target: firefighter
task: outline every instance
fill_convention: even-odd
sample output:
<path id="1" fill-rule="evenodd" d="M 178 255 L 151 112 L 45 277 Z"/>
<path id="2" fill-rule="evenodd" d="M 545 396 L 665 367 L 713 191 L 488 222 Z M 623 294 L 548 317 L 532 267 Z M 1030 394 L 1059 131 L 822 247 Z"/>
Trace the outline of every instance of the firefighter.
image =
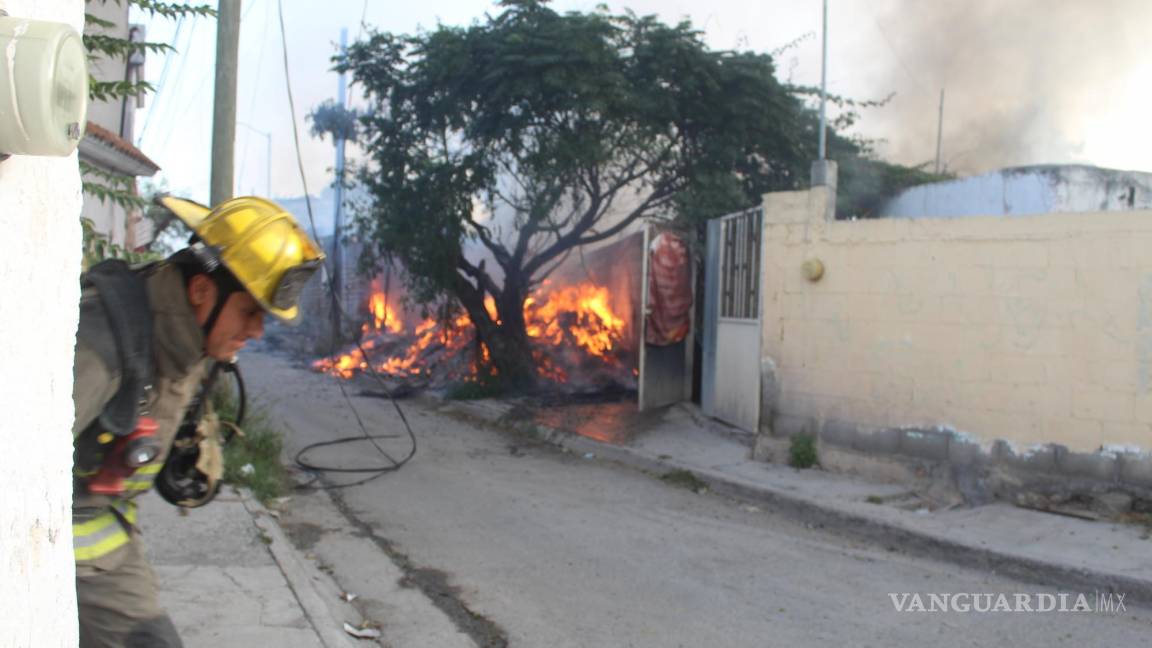
<path id="1" fill-rule="evenodd" d="M 235 198 L 211 209 L 184 199 L 164 196 L 157 201 L 195 232 L 189 245 L 164 261 L 137 269 L 113 260 L 96 265 L 84 276 L 74 370 L 74 477 L 73 526 L 81 648 L 182 646 L 171 620 L 158 604 L 156 582 L 139 537 L 134 497 L 148 490 L 161 469 L 190 402 L 215 362 L 231 362 L 247 341 L 261 337 L 266 313 L 288 322 L 297 318 L 299 292 L 323 262 L 321 249 L 280 206 L 257 197 Z M 219 444 L 202 444 L 203 451 L 219 454 Z M 204 464 L 222 466 L 222 456 L 213 456 Z"/>

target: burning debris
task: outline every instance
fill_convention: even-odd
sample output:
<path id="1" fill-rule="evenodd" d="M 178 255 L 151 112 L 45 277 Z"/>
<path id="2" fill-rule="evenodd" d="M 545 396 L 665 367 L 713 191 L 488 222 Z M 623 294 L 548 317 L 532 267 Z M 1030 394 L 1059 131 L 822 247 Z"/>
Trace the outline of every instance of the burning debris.
<path id="1" fill-rule="evenodd" d="M 566 390 L 635 388 L 635 342 L 630 339 L 629 307 L 620 308 L 607 288 L 588 281 L 557 287 L 547 280 L 524 304 L 526 327 L 539 377 Z M 418 317 L 401 306 L 401 298 L 386 293 L 377 279 L 367 300 L 368 320 L 362 325 L 360 345 L 338 355 L 313 362 L 313 369 L 349 380 L 370 367 L 383 376 L 408 383 L 419 382 L 421 386 L 441 387 L 453 382 L 476 380 L 496 373 L 489 364 L 489 351 L 478 338 L 467 314 L 444 317 Z M 495 320 L 495 306 L 490 297 L 486 305 Z"/>

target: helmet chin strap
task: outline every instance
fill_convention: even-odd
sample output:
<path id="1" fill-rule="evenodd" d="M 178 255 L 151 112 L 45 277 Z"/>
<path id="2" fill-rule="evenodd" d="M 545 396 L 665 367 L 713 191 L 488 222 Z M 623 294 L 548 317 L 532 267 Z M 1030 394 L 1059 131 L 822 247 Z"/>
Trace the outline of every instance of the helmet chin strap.
<path id="1" fill-rule="evenodd" d="M 211 333 L 228 300 L 232 294 L 241 289 L 235 285 L 235 280 L 221 276 L 217 271 L 209 274 L 213 281 L 217 289 L 217 298 L 214 306 L 201 328 L 203 332 L 205 344 L 207 343 Z"/>

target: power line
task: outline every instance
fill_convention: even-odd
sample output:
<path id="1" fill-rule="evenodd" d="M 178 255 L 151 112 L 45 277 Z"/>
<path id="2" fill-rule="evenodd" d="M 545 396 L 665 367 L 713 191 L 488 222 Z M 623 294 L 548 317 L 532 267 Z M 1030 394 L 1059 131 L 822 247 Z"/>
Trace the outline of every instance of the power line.
<path id="1" fill-rule="evenodd" d="M 187 44 L 180 52 L 181 58 L 180 63 L 173 78 L 174 83 L 178 80 L 184 78 L 184 72 L 187 62 L 191 57 L 192 49 L 196 41 L 194 40 L 196 28 L 199 22 L 196 16 L 193 16 L 191 20 Z M 157 113 L 157 124 L 163 123 L 165 117 L 169 117 L 175 108 L 170 108 L 172 101 L 170 100 L 163 103 L 163 110 L 158 110 L 156 105 L 150 112 L 146 122 L 145 129 L 142 130 L 139 140 L 143 145 L 144 137 L 144 132 L 151 121 L 151 116 L 153 111 Z"/>
<path id="2" fill-rule="evenodd" d="M 196 85 L 196 90 L 184 104 L 178 104 L 175 110 L 182 108 L 175 119 L 168 120 L 170 125 L 166 130 L 165 136 L 157 150 L 163 150 L 170 140 L 173 131 L 181 128 L 183 119 L 193 106 L 203 107 L 204 103 L 200 101 L 201 91 L 208 77 L 214 70 L 214 60 L 212 65 L 208 65 Z M 181 78 L 188 59 L 192 58 L 191 53 L 194 42 L 195 27 L 199 24 L 197 17 L 193 17 L 189 37 L 189 41 L 176 74 L 175 80 Z M 241 17 L 242 22 L 256 3 L 252 2 L 247 7 Z M 143 133 L 139 141 L 143 142 Z"/>
<path id="3" fill-rule="evenodd" d="M 928 92 L 926 88 L 912 73 L 895 47 L 878 20 L 875 16 L 871 16 L 873 22 L 885 43 L 907 76 L 924 92 Z"/>
<path id="4" fill-rule="evenodd" d="M 139 135 L 135 138 L 137 146 L 142 142 L 144 134 L 150 121 L 157 108 L 167 81 L 168 75 L 173 58 L 179 55 L 179 50 L 174 49 L 178 43 L 185 17 L 182 14 L 177 21 L 174 35 L 172 39 L 173 49 L 166 54 L 164 64 L 154 93 L 151 107 L 147 113 Z"/>
<path id="5" fill-rule="evenodd" d="M 341 488 L 354 486 L 369 482 L 402 467 L 417 453 L 417 439 L 407 418 L 394 396 L 369 361 L 367 368 L 393 406 L 404 426 L 411 443 L 408 454 L 399 460 L 395 459 L 380 446 L 376 438 L 392 438 L 387 435 L 371 435 L 357 410 L 349 397 L 343 381 L 337 378 L 337 383 L 346 402 L 361 430 L 363 435 L 310 444 L 297 453 L 295 459 L 298 466 L 314 472 L 371 473 L 368 477 L 349 483 L 334 485 L 326 485 L 326 488 Z M 305 462 L 301 457 L 314 448 L 358 441 L 368 440 L 381 455 L 392 464 L 374 468 L 355 468 L 323 467 Z M 311 204 L 301 150 L 292 89 L 283 7 L 283 0 L 277 0 L 279 15 L 279 26 L 283 51 L 283 64 L 296 159 L 304 193 L 307 212 L 313 238 L 319 241 Z M 342 305 L 333 282 L 327 281 L 333 308 L 342 313 Z M 369 358 L 367 351 L 358 340 L 356 344 L 365 360 Z M 339 330 L 332 335 L 333 345 L 332 354 L 335 354 Z M 323 269 L 328 278 L 332 276 L 325 262 Z"/>
<path id="6" fill-rule="evenodd" d="M 182 110 L 177 118 L 173 122 L 172 127 L 168 128 L 164 139 L 159 147 L 161 151 L 167 146 L 172 134 L 180 127 L 184 117 L 193 106 L 204 108 L 203 104 L 196 100 L 201 94 L 202 89 L 209 76 L 214 72 L 214 65 L 206 68 L 204 72 L 196 86 L 196 90 L 192 95 L 193 99 L 185 103 Z M 210 115 L 210 111 L 204 111 L 203 115 Z"/>
<path id="7" fill-rule="evenodd" d="M 360 40 L 366 21 L 366 16 L 368 8 L 368 0 L 364 0 L 362 11 L 361 19 L 359 25 L 357 34 L 356 41 Z"/>
<path id="8" fill-rule="evenodd" d="M 254 105 L 259 88 L 260 82 L 260 74 L 270 21 L 270 16 L 266 16 L 263 22 L 264 28 L 262 33 L 260 45 L 256 63 L 256 69 L 253 80 L 249 109 L 246 114 L 245 120 L 251 121 L 251 116 L 254 109 Z M 240 171 L 238 178 L 243 178 L 245 168 L 249 142 L 251 133 L 246 130 L 244 144 L 242 151 Z M 269 3 L 265 3 L 268 8 L 271 8 Z M 271 198 L 271 196 L 266 196 L 266 198 Z"/>

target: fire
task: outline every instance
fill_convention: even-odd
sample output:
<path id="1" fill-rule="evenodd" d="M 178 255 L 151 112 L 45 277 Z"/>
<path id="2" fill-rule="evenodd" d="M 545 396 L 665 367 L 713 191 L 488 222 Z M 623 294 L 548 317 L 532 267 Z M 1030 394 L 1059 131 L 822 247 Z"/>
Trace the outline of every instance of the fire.
<path id="1" fill-rule="evenodd" d="M 489 367 L 490 355 L 487 345 L 475 343 L 475 332 L 468 315 L 459 315 L 446 322 L 436 318 L 408 319 L 396 303 L 391 303 L 376 281 L 367 304 L 371 322 L 363 324 L 364 342 L 346 353 L 314 362 L 314 368 L 346 379 L 369 368 L 369 361 L 376 371 L 391 376 L 428 376 L 434 367 L 439 373 L 457 368 L 459 378 L 476 378 L 477 368 L 473 362 L 451 362 L 467 348 L 479 354 L 479 366 Z M 576 357 L 583 357 L 604 367 L 623 368 L 619 352 L 627 324 L 612 308 L 611 295 L 606 287 L 587 282 L 555 289 L 546 281 L 543 286 L 525 301 L 524 308 L 527 335 L 532 341 L 538 375 L 548 380 L 561 383 L 569 381 L 569 371 Z M 499 324 L 495 301 L 489 295 L 483 304 L 491 318 Z"/>
<path id="2" fill-rule="evenodd" d="M 403 325 L 400 320 L 395 311 L 386 301 L 386 296 L 381 292 L 374 291 L 369 302 L 369 309 L 373 316 L 373 329 L 379 331 L 384 328 L 393 333 L 401 333 L 403 330 Z M 368 324 L 365 324 L 363 329 L 366 333 L 369 331 Z"/>
<path id="3" fill-rule="evenodd" d="M 624 328 L 624 321 L 615 315 L 609 305 L 608 288 L 586 283 L 549 291 L 541 302 L 532 296 L 525 301 L 525 315 L 528 336 L 555 345 L 560 345 L 569 334 L 578 347 L 584 349 L 588 354 L 614 364 L 618 360 L 609 354 L 620 342 Z"/>

